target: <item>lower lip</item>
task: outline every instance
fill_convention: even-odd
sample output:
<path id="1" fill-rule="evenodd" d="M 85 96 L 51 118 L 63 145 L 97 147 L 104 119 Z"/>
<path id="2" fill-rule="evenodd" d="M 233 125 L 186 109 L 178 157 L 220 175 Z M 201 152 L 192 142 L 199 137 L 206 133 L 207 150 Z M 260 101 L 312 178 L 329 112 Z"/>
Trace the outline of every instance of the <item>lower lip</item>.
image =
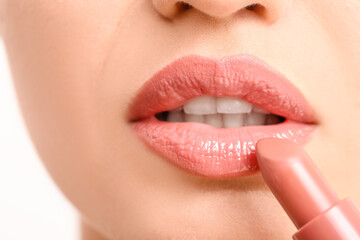
<path id="1" fill-rule="evenodd" d="M 255 150 L 256 142 L 262 138 L 271 137 L 276 137 L 286 139 L 296 143 L 302 144 L 306 142 L 315 130 L 315 126 L 308 124 L 287 120 L 279 124 L 262 126 L 250 126 L 234 128 L 217 128 L 200 123 L 186 122 L 173 123 L 160 121 L 154 117 L 132 123 L 132 127 L 136 133 L 149 147 L 153 149 L 166 159 L 177 166 L 193 174 L 208 177 L 218 178 L 221 177 L 233 177 L 250 175 L 259 171 L 259 167 L 256 159 Z"/>

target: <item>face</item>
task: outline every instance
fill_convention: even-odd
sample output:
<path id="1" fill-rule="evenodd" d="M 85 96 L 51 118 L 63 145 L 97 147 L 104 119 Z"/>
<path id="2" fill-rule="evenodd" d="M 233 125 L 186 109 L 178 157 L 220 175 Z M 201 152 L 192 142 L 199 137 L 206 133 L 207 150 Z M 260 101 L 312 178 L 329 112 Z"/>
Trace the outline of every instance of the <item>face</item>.
<path id="1" fill-rule="evenodd" d="M 358 65 L 360 61 L 360 1 L 297 0 L 293 1 L 281 0 L 258 1 L 246 0 L 225 1 L 221 0 L 185 0 L 191 7 L 182 6 L 171 0 L 109 0 L 95 1 L 65 0 L 60 1 L 40 0 L 0 0 L 1 36 L 5 43 L 20 104 L 27 126 L 36 148 L 47 169 L 63 192 L 79 211 L 85 223 L 107 239 L 234 239 L 238 238 L 257 239 L 289 239 L 295 229 L 258 174 L 247 176 L 216 178 L 195 175 L 176 166 L 144 144 L 133 131 L 128 112 L 141 87 L 158 71 L 168 64 L 181 57 L 194 54 L 214 59 L 240 54 L 254 55 L 282 74 L 299 89 L 314 111 L 317 124 L 313 137 L 304 145 L 306 150 L 341 197 L 350 196 L 360 205 L 360 189 L 352 183 L 359 182 L 360 154 L 358 144 L 360 113 L 360 69 Z M 245 8 L 255 3 L 260 3 L 255 7 Z"/>

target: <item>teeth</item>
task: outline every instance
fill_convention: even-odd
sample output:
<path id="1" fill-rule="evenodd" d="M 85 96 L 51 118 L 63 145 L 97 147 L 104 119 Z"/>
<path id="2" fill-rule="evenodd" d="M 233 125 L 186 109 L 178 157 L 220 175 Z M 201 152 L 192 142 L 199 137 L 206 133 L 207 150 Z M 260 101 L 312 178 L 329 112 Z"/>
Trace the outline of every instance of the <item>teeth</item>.
<path id="1" fill-rule="evenodd" d="M 184 116 L 182 115 L 184 115 L 182 111 L 170 111 L 168 117 L 167 116 L 167 121 L 172 122 L 183 122 Z"/>
<path id="2" fill-rule="evenodd" d="M 185 122 L 193 122 L 204 123 L 205 118 L 204 115 L 199 115 L 189 114 L 185 114 Z"/>
<path id="3" fill-rule="evenodd" d="M 217 113 L 216 106 L 216 97 L 212 96 L 203 96 L 192 99 L 184 105 L 184 112 L 187 114 L 201 115 L 208 114 L 215 114 Z"/>
<path id="4" fill-rule="evenodd" d="M 240 99 L 228 97 L 221 97 L 217 99 L 217 112 L 220 113 L 247 113 L 251 112 L 252 106 L 252 104 Z"/>
<path id="5" fill-rule="evenodd" d="M 244 126 L 245 121 L 246 117 L 246 114 L 223 114 L 223 123 L 225 128 L 229 128 L 236 127 Z"/>
<path id="6" fill-rule="evenodd" d="M 266 116 L 265 114 L 252 112 L 253 113 L 249 113 L 246 120 L 246 124 L 247 126 L 252 125 L 263 125 L 265 124 Z"/>
<path id="7" fill-rule="evenodd" d="M 254 112 L 266 114 L 271 114 L 269 112 L 257 106 L 253 106 L 252 111 Z"/>
<path id="8" fill-rule="evenodd" d="M 221 128 L 223 124 L 223 120 L 222 119 L 221 114 L 213 114 L 211 115 L 206 115 L 205 118 L 205 123 L 212 126 L 216 127 Z"/>
<path id="9" fill-rule="evenodd" d="M 167 116 L 167 122 L 193 122 L 204 123 L 219 128 L 231 128 L 244 126 L 261 125 L 269 125 L 281 122 L 281 117 L 274 115 L 259 107 L 240 99 L 229 97 L 201 96 L 191 100 L 184 105 L 170 111 Z"/>

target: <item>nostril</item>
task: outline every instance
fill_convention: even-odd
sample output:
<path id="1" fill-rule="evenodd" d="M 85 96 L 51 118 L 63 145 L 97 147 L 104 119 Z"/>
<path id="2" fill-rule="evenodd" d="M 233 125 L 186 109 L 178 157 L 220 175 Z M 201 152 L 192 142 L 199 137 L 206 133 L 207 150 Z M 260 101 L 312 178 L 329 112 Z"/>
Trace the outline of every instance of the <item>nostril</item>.
<path id="1" fill-rule="evenodd" d="M 255 11 L 258 6 L 258 4 L 253 4 L 249 5 L 246 7 L 245 8 L 250 11 Z"/>
<path id="2" fill-rule="evenodd" d="M 249 5 L 245 7 L 245 9 L 254 13 L 258 15 L 258 16 L 262 16 L 265 17 L 265 10 L 266 10 L 264 6 L 258 3 L 254 3 L 254 4 Z"/>
<path id="3" fill-rule="evenodd" d="M 185 11 L 191 9 L 192 7 L 191 5 L 185 2 L 179 1 L 181 2 L 178 2 L 176 3 L 180 11 Z"/>
<path id="4" fill-rule="evenodd" d="M 185 13 L 187 15 L 191 12 L 199 12 L 220 20 L 223 19 L 227 19 L 236 15 L 244 17 L 244 16 L 255 17 L 265 21 L 270 24 L 274 22 L 279 18 L 280 14 L 284 8 L 284 6 L 273 3 L 278 1 L 260 0 L 233 0 L 229 1 L 219 0 L 151 0 L 156 11 L 163 17 L 171 21 Z M 278 0 L 282 2 L 286 0 Z"/>

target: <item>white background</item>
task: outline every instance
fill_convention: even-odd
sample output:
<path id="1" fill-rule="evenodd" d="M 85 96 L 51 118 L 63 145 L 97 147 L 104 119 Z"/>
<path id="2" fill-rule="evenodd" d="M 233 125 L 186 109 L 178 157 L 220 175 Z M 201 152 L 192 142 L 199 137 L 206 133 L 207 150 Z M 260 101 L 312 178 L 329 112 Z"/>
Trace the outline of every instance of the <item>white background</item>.
<path id="1" fill-rule="evenodd" d="M 79 240 L 79 225 L 77 215 L 74 209 L 62 195 L 48 175 L 33 147 L 25 128 L 18 106 L 11 79 L 3 43 L 0 38 L 0 240 Z"/>

